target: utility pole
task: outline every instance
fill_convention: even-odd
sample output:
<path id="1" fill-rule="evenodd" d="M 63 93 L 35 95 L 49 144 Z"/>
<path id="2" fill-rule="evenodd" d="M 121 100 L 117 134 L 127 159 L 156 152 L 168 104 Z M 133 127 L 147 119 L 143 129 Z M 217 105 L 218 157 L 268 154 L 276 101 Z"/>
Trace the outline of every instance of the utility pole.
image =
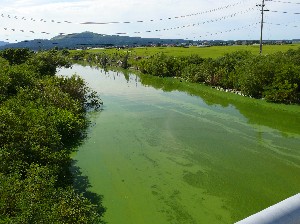
<path id="1" fill-rule="evenodd" d="M 262 54 L 262 45 L 263 31 L 264 16 L 264 5 L 265 7 L 264 1 L 266 0 L 262 0 L 261 11 L 262 16 L 261 17 L 261 28 L 260 43 L 260 54 Z"/>
<path id="2" fill-rule="evenodd" d="M 264 10 L 265 4 L 265 0 L 262 0 L 262 4 L 260 5 L 261 4 L 255 5 L 261 7 L 261 16 L 262 14 L 261 19 L 261 26 L 260 41 L 260 54 L 262 54 L 262 48 L 263 42 L 262 44 L 263 40 L 263 33 L 264 17 L 264 11 L 270 11 L 268 10 Z"/>

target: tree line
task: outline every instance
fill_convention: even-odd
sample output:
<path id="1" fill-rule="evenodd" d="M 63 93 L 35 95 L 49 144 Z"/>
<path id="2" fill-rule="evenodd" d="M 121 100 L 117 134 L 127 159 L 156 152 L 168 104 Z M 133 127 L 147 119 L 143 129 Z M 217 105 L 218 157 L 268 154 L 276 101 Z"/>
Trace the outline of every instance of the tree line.
<path id="1" fill-rule="evenodd" d="M 72 58 L 77 60 L 81 60 L 85 59 L 89 62 L 93 62 L 103 67 L 110 66 L 119 66 L 125 69 L 133 67 L 143 73 L 155 76 L 166 77 L 174 77 L 191 82 L 200 83 L 215 87 L 222 90 L 231 91 L 247 96 L 259 99 L 263 98 L 270 102 L 290 104 L 300 104 L 300 48 L 296 50 L 289 50 L 286 52 L 279 52 L 267 55 L 255 55 L 247 51 L 239 51 L 232 53 L 226 54 L 215 59 L 209 58 L 204 58 L 198 55 L 175 57 L 161 53 L 148 57 L 138 57 L 125 52 L 119 52 L 111 54 L 103 53 L 93 54 L 86 51 L 77 52 L 73 53 Z"/>
<path id="2" fill-rule="evenodd" d="M 88 88 L 84 80 L 77 76 L 73 76 L 69 78 L 56 76 L 56 69 L 60 67 L 67 67 L 72 66 L 68 59 L 68 51 L 60 51 L 54 50 L 35 53 L 26 49 L 8 49 L 0 52 L 0 165 L 0 223 L 101 223 L 101 216 L 104 210 L 100 203 L 100 197 L 95 205 L 87 197 L 86 189 L 78 189 L 73 185 L 76 180 L 76 171 L 71 172 L 72 162 L 70 155 L 85 136 L 85 131 L 89 123 L 86 116 L 87 110 L 99 108 L 102 102 L 95 92 Z"/>
<path id="3" fill-rule="evenodd" d="M 191 82 L 203 83 L 207 85 L 218 87 L 227 90 L 240 92 L 241 94 L 255 98 L 265 98 L 267 101 L 279 103 L 293 103 L 300 104 L 300 48 L 297 50 L 290 50 L 286 52 L 280 52 L 270 55 L 258 56 L 246 51 L 240 51 L 228 54 L 215 59 L 209 58 L 202 58 L 196 55 L 187 57 L 183 57 L 177 58 L 161 54 L 152 57 L 148 59 L 142 60 L 139 64 L 139 68 L 142 72 L 156 76 L 169 77 L 178 77 Z"/>

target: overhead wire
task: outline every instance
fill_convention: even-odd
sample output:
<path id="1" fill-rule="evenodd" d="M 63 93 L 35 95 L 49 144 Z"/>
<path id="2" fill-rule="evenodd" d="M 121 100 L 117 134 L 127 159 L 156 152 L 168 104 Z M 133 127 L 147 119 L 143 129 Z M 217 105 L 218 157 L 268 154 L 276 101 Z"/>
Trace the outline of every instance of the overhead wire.
<path id="1" fill-rule="evenodd" d="M 279 1 L 275 0 L 270 0 L 270 2 L 280 3 L 289 4 L 300 4 L 300 2 L 295 2 L 285 1 L 281 1 L 277 0 Z"/>
<path id="2" fill-rule="evenodd" d="M 207 33 L 204 35 L 199 36 L 200 38 L 205 37 L 216 35 L 227 33 L 238 31 L 244 29 L 246 29 L 250 27 L 254 27 L 260 24 L 259 22 L 255 22 L 257 23 L 248 24 L 250 25 L 243 26 L 236 28 L 229 29 L 224 31 L 212 32 Z"/>
<path id="3" fill-rule="evenodd" d="M 35 34 L 33 33 L 37 33 L 49 35 L 51 34 L 48 32 L 44 32 L 46 31 L 39 32 L 31 30 L 30 31 L 22 29 L 18 29 L 5 27 L 3 28 L 5 31 L 9 31 L 18 32 L 18 31 L 23 33 L 28 32 L 26 33 L 31 33 Z"/>
<path id="4" fill-rule="evenodd" d="M 300 26 L 300 25 L 292 25 L 279 23 L 275 23 L 265 22 L 265 24 L 277 26 L 283 26 L 288 27 L 299 28 Z"/>
<path id="5" fill-rule="evenodd" d="M 149 33 L 153 33 L 169 31 L 183 29 L 191 27 L 201 26 L 201 25 L 213 23 L 224 20 L 236 17 L 236 16 L 248 13 L 248 12 L 258 9 L 254 7 L 251 7 L 247 9 L 246 10 L 237 12 L 224 16 L 213 19 L 208 20 L 196 23 L 194 23 L 186 25 L 174 27 L 168 27 L 159 29 L 142 31 L 126 32 L 117 32 L 112 35 L 124 35 Z M 35 34 L 33 33 L 49 35 L 51 34 L 49 32 L 41 31 L 32 31 L 34 30 L 27 31 L 29 30 L 25 31 L 23 28 L 22 30 L 13 28 L 4 27 L 3 29 L 7 31 L 20 32 L 25 32 Z M 66 33 L 64 33 L 59 33 L 59 35 L 62 35 Z"/>
<path id="6" fill-rule="evenodd" d="M 220 11 L 224 9 L 228 9 L 229 8 L 234 7 L 250 0 L 244 0 L 236 3 L 227 5 L 222 7 L 216 8 L 209 10 L 203 11 L 201 12 L 184 15 L 172 17 L 157 19 L 143 20 L 119 22 L 82 22 L 79 24 L 90 25 L 99 25 L 118 24 L 123 23 L 127 24 L 134 23 L 153 22 L 170 20 L 175 19 L 179 19 L 196 16 L 206 14 L 215 12 Z"/>
<path id="7" fill-rule="evenodd" d="M 292 4 L 296 4 L 300 5 L 300 2 L 283 1 L 278 0 L 269 0 L 269 2 L 276 3 Z M 300 12 L 292 12 L 284 11 L 272 10 L 268 10 L 269 12 L 278 13 L 289 14 L 300 15 Z"/>
<path id="8" fill-rule="evenodd" d="M 215 35 L 225 34 L 226 33 L 230 33 L 241 30 L 246 29 L 248 29 L 250 27 L 255 27 L 261 23 L 257 22 L 255 23 L 254 23 L 244 26 L 234 28 L 222 31 L 214 32 L 208 32 L 205 34 L 199 36 L 199 38 L 207 37 Z M 65 36 L 70 36 L 70 38 L 74 38 L 76 39 L 78 37 L 71 37 L 76 34 L 72 33 L 74 34 L 65 34 Z M 41 44 L 43 40 L 34 40 L 37 44 Z M 79 45 L 101 45 L 99 44 L 89 44 L 86 43 L 82 44 L 76 44 Z M 30 42 L 27 40 L 23 41 L 21 42 Z M 57 44 L 59 43 L 53 42 L 51 43 L 53 44 Z M 161 39 L 162 41 L 165 39 Z M 82 37 L 79 38 L 82 39 Z M 196 39 L 196 37 L 193 38 Z M 108 43 L 107 45 L 109 45 Z"/>
<path id="9" fill-rule="evenodd" d="M 19 20 L 20 19 L 25 21 L 40 22 L 46 23 L 48 22 L 61 24 L 62 23 L 72 24 L 91 25 L 91 24 L 98 25 L 119 24 L 125 24 L 138 23 L 151 22 L 166 21 L 170 20 L 186 18 L 201 15 L 219 11 L 226 9 L 231 8 L 249 1 L 252 1 L 250 0 L 242 0 L 240 1 L 235 3 L 212 9 L 195 13 L 183 15 L 181 15 L 173 17 L 169 17 L 158 19 L 143 20 L 141 19 L 134 21 L 120 21 L 104 22 L 88 21 L 78 22 L 74 22 L 66 20 L 62 21 L 58 21 L 53 19 L 48 20 L 46 19 L 40 19 L 23 17 L 13 15 L 9 14 L 1 13 L 1 17 L 5 17 L 11 19 L 15 19 Z"/>
<path id="10" fill-rule="evenodd" d="M 272 19 L 267 17 L 270 16 L 271 16 L 272 13 L 277 14 L 296 15 L 300 15 L 300 13 L 298 12 L 293 12 L 289 10 L 290 11 L 271 10 L 267 9 L 265 14 L 265 20 L 264 24 L 282 26 L 282 24 L 280 23 L 272 22 L 274 23 L 269 22 L 265 22 L 269 20 L 275 21 L 273 20 L 277 20 L 277 18 L 272 17 Z M 273 3 L 291 4 L 295 4 L 299 5 L 300 3 L 298 2 L 287 1 L 275 0 L 267 0 L 268 3 Z M 267 27 L 267 36 L 268 34 L 270 39 L 271 30 L 270 27 Z M 271 4 L 271 5 L 268 4 L 267 7 L 270 8 L 274 5 Z M 293 10 L 297 10 L 297 8 L 293 7 Z M 290 27 L 291 26 L 285 25 L 286 27 Z M 297 27 L 299 26 L 295 26 L 293 27 Z M 260 6 L 262 5 L 257 5 Z M 268 13 L 270 12 L 271 14 Z"/>
<path id="11" fill-rule="evenodd" d="M 251 7 L 246 10 L 233 13 L 229 15 L 200 22 L 193 23 L 186 25 L 174 27 L 168 27 L 157 29 L 141 31 L 129 32 L 117 32 L 111 35 L 127 35 L 133 34 L 154 33 L 163 32 L 182 29 L 199 26 L 216 22 L 232 18 L 242 14 L 245 14 L 258 8 L 255 7 Z M 128 21 L 110 22 L 106 23 L 98 22 L 85 22 L 75 23 L 67 20 L 61 21 L 41 19 L 28 18 L 19 16 L 15 16 L 8 14 L 1 13 L 1 17 L 11 19 L 16 19 L 16 20 L 20 19 L 29 22 L 37 22 L 46 23 L 48 22 L 60 24 L 69 24 L 92 25 L 98 25 L 111 24 L 122 23 L 126 24 L 133 23 L 141 23 L 146 22 L 146 20 Z M 152 19 L 147 22 L 149 22 L 177 19 L 191 17 L 200 15 L 209 14 L 233 7 L 246 2 L 246 0 L 238 2 L 221 7 L 215 8 L 214 9 L 186 15 L 172 17 L 168 17 L 163 19 Z M 25 33 L 26 32 L 32 34 L 36 34 L 51 35 L 52 33 L 47 32 L 43 31 L 29 30 L 19 29 L 8 27 L 2 27 L 4 30 L 9 31 Z M 201 35 L 200 37 L 204 37 L 221 34 L 225 33 L 232 32 L 246 28 L 252 25 L 248 25 L 239 28 L 235 28 L 224 31 L 212 32 L 205 35 Z M 300 13 L 294 12 L 296 13 L 284 11 L 271 10 L 268 12 L 299 15 Z M 291 2 L 283 1 L 270 1 L 273 2 L 292 4 L 300 4 L 300 3 Z M 73 35 L 69 34 L 61 32 L 59 35 Z M 252 23 L 253 27 L 254 26 L 260 23 Z M 277 25 L 279 24 L 266 23 L 272 25 Z M 103 34 L 105 35 L 109 35 L 111 34 Z M 297 25 L 293 27 L 298 27 Z M 6 40 L 11 40 L 7 38 Z"/>
<path id="12" fill-rule="evenodd" d="M 247 9 L 246 10 L 238 12 L 225 16 L 220 17 L 215 19 L 207 20 L 202 22 L 194 23 L 186 25 L 174 27 L 168 28 L 164 28 L 152 30 L 141 31 L 137 31 L 133 32 L 133 34 L 151 33 L 158 32 L 168 31 L 181 29 L 198 26 L 202 25 L 216 22 L 228 19 L 235 17 L 239 15 L 245 14 L 249 12 L 258 9 L 254 7 L 251 7 Z M 132 33 L 125 32 L 118 32 L 117 35 L 129 35 Z"/>
<path id="13" fill-rule="evenodd" d="M 288 14 L 300 15 L 300 12 L 296 12 L 292 13 L 294 12 L 281 11 L 273 10 L 269 10 L 269 12 L 277 13 Z"/>

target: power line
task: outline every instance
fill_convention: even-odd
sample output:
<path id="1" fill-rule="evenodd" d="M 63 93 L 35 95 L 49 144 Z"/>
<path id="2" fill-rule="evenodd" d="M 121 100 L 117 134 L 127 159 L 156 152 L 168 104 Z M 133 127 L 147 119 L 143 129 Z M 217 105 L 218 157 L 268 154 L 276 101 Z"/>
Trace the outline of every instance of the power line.
<path id="1" fill-rule="evenodd" d="M 36 33 L 50 35 L 50 33 L 48 32 L 44 32 L 46 31 L 39 32 L 31 30 L 32 31 L 23 30 L 23 29 L 21 30 L 13 28 L 9 28 L 6 27 L 2 28 L 6 31 L 20 32 L 24 33 L 26 33 L 24 32 L 29 33 L 35 34 Z"/>
<path id="2" fill-rule="evenodd" d="M 255 23 L 240 27 L 227 30 L 223 31 L 219 31 L 214 33 L 208 33 L 204 35 L 199 36 L 200 38 L 202 37 L 206 37 L 214 35 L 224 34 L 225 33 L 229 33 L 237 31 L 244 29 L 248 29 L 250 27 L 256 27 L 259 23 L 257 22 Z"/>
<path id="3" fill-rule="evenodd" d="M 207 24 L 213 23 L 224 20 L 228 19 L 233 18 L 239 15 L 245 14 L 256 9 L 255 7 L 251 7 L 243 11 L 236 12 L 232 14 L 209 20 L 204 21 L 202 22 L 194 23 L 186 25 L 174 27 L 169 27 L 158 29 L 142 31 L 136 31 L 131 33 L 129 32 L 117 32 L 112 35 L 127 35 L 134 34 L 151 33 L 155 33 L 169 31 L 177 30 L 182 29 L 199 26 Z M 23 32 L 35 34 L 41 34 L 50 35 L 50 33 L 49 32 L 41 31 L 43 32 L 33 31 L 34 30 L 29 31 L 12 28 L 5 27 L 4 30 L 8 31 L 19 32 Z M 64 33 L 59 33 L 59 35 L 62 35 L 66 33 Z"/>
<path id="4" fill-rule="evenodd" d="M 211 32 L 213 33 L 207 33 L 204 35 L 199 36 L 200 38 L 203 37 L 207 37 L 209 36 L 222 34 L 238 31 L 244 29 L 254 26 L 255 26 L 260 23 L 255 23 L 245 26 L 234 28 L 228 30 L 215 32 L 216 33 Z M 71 38 L 75 38 L 75 39 L 78 37 L 73 37 L 74 33 L 73 34 L 69 34 L 61 33 L 59 35 L 71 36 L 69 37 Z M 108 36 L 110 35 L 101 34 L 104 36 Z M 20 30 L 14 30 L 16 32 Z M 31 32 L 29 31 L 24 31 L 27 32 Z M 7 39 L 5 40 L 9 40 L 11 39 Z M 29 41 L 25 41 L 23 42 L 27 42 Z M 7 31 L 7 28 L 3 28 L 6 29 Z M 193 38 L 196 39 L 196 37 Z M 48 34 L 50 34 L 49 32 Z M 188 39 L 187 37 L 186 39 Z M 16 39 L 15 41 L 17 41 Z"/>
<path id="5" fill-rule="evenodd" d="M 82 22 L 76 23 L 78 22 L 73 22 L 65 20 L 66 21 L 57 21 L 53 19 L 49 20 L 45 19 L 38 19 L 34 18 L 20 17 L 8 14 L 1 13 L 1 17 L 12 19 L 28 21 L 34 22 L 51 23 L 56 23 L 60 24 L 64 23 L 71 24 L 92 25 L 90 24 L 99 25 L 120 24 L 142 23 L 147 22 L 152 22 L 167 21 L 177 19 L 187 18 L 195 16 L 207 14 L 215 12 L 234 7 L 250 0 L 242 0 L 242 1 L 224 6 L 216 8 L 209 10 L 199 12 L 185 15 L 181 15 L 173 17 L 170 17 L 158 19 L 142 20 L 142 19 L 134 21 L 122 21 L 102 22 L 90 21 Z"/>
<path id="6" fill-rule="evenodd" d="M 103 25 L 112 24 L 116 24 L 127 23 L 125 24 L 133 23 L 152 22 L 162 21 L 167 20 L 177 19 L 191 17 L 206 14 L 215 12 L 219 11 L 233 7 L 243 3 L 247 1 L 248 0 L 245 0 L 232 4 L 217 8 L 200 12 L 191 14 L 178 16 L 165 18 L 163 19 L 156 19 L 146 20 L 148 21 L 141 20 L 129 22 L 130 21 L 122 22 L 83 22 L 79 24 L 90 25 Z"/>
<path id="7" fill-rule="evenodd" d="M 181 26 L 169 28 L 160 29 L 144 31 L 145 32 L 134 32 L 134 34 L 148 33 L 157 32 L 169 31 L 174 30 L 187 28 L 191 27 L 200 26 L 206 24 L 208 24 L 224 20 L 235 17 L 239 15 L 245 14 L 256 9 L 257 8 L 251 7 L 246 10 L 238 12 L 225 16 L 220 17 L 218 18 L 205 21 Z M 123 34 L 131 34 L 129 33 L 121 33 Z M 120 33 L 116 33 L 119 34 L 121 34 Z"/>
<path id="8" fill-rule="evenodd" d="M 265 23 L 265 24 L 277 26 L 283 26 L 288 27 L 299 28 L 300 26 L 300 25 L 291 25 L 287 24 L 275 23 Z"/>
<path id="9" fill-rule="evenodd" d="M 300 15 L 300 12 L 292 13 L 294 12 L 281 11 L 273 10 L 269 10 L 269 12 L 277 13 L 288 14 Z"/>
<path id="10" fill-rule="evenodd" d="M 292 4 L 300 4 L 300 2 L 291 2 L 283 1 L 279 1 L 271 0 L 271 2 L 279 3 Z"/>
<path id="11" fill-rule="evenodd" d="M 30 19 L 25 17 L 19 18 L 21 17 L 15 16 L 8 14 L 1 13 L 1 17 L 4 18 L 13 19 L 26 21 L 35 22 L 41 22 L 45 23 L 49 22 L 48 20 L 44 19 L 40 19 L 30 18 Z M 60 22 L 62 21 L 60 21 L 50 20 L 51 23 L 59 23 L 57 24 L 66 23 L 70 24 L 73 22 L 67 21 Z"/>
<path id="12" fill-rule="evenodd" d="M 250 27 L 255 27 L 260 23 L 256 22 L 245 26 L 238 27 L 227 30 L 215 32 L 207 33 L 198 37 L 207 37 L 215 35 L 218 35 L 222 34 L 236 32 L 234 31 L 239 31 L 243 29 L 248 29 Z M 74 37 L 73 38 L 74 33 L 70 34 L 65 34 L 65 36 L 70 36 L 70 38 L 72 38 L 76 39 L 80 37 Z M 76 44 L 79 45 L 102 45 L 100 44 L 91 44 L 84 43 L 80 44 Z M 42 41 L 44 40 L 35 40 L 35 43 L 38 44 L 42 44 Z M 53 41 L 51 44 L 55 45 L 59 43 Z M 30 42 L 27 40 L 23 41 L 21 42 Z M 13 39 L 6 39 L 8 41 Z M 81 37 L 80 38 L 81 39 L 84 37 Z M 47 40 L 50 41 L 51 43 L 51 40 Z M 196 39 L 196 37 L 193 38 Z M 85 37 L 88 38 L 90 37 Z M 187 39 L 189 38 L 184 38 Z M 16 41 L 18 40 L 13 40 Z M 107 45 L 109 45 L 108 43 Z"/>
<path id="13" fill-rule="evenodd" d="M 153 33 L 164 32 L 168 31 L 179 30 L 209 24 L 228 19 L 235 17 L 239 15 L 244 14 L 256 9 L 255 7 L 251 7 L 244 11 L 239 11 L 232 14 L 204 21 L 192 23 L 187 25 L 170 27 L 159 28 L 151 30 L 138 31 L 132 32 L 117 32 L 113 34 L 108 35 L 128 35 L 132 34 Z M 2 12 L 1 17 L 6 18 L 13 20 L 24 20 L 28 26 L 33 27 L 30 23 L 36 22 L 45 23 L 49 22 L 54 23 L 78 24 L 85 25 L 93 25 L 93 22 L 78 23 L 74 23 L 66 20 L 62 22 L 54 20 L 39 19 L 39 20 L 33 18 L 27 19 L 28 18 L 4 14 Z M 206 14 L 213 14 L 215 12 L 223 10 L 232 7 L 247 1 L 243 0 L 233 4 L 201 12 L 182 16 L 171 17 L 163 19 L 156 19 L 150 20 L 150 22 L 154 21 L 171 20 L 189 17 Z M 24 30 L 20 27 L 22 29 L 17 29 L 8 27 L 2 28 L 6 31 L 23 33 L 38 34 L 49 35 L 52 33 L 42 31 L 44 32 L 33 30 Z M 209 36 L 235 31 L 242 29 L 243 27 L 238 28 L 240 29 L 236 28 L 225 31 L 209 33 L 204 36 Z M 296 15 L 300 14 L 296 12 L 295 13 L 283 11 L 269 11 L 269 12 L 286 14 L 291 13 Z M 138 20 L 140 21 L 126 22 L 110 22 L 113 23 L 141 23 L 147 21 Z M 294 4 L 299 4 L 297 3 L 278 1 L 270 1 L 273 2 L 287 3 Z M 59 35 L 63 35 L 67 33 L 59 33 Z M 264 21 L 260 24 L 266 24 Z M 99 25 L 96 22 L 95 25 Z M 264 4 L 264 0 L 263 2 L 262 6 Z M 28 29 L 33 29 L 32 27 Z M 203 35 L 199 37 L 204 37 Z M 254 24 L 257 25 L 258 23 Z"/>

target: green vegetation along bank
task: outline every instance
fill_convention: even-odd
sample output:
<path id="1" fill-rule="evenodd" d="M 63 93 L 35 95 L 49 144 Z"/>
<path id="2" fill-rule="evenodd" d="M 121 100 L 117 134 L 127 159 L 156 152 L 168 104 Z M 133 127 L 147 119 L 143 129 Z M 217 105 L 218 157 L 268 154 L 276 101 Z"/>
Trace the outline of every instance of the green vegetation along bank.
<path id="1" fill-rule="evenodd" d="M 248 51 L 237 51 L 225 54 L 216 58 L 206 57 L 202 57 L 198 54 L 186 56 L 178 56 L 162 53 L 157 53 L 150 56 L 141 56 L 129 51 L 115 51 L 112 53 L 107 53 L 103 51 L 99 53 L 90 53 L 87 51 L 82 51 L 72 52 L 71 57 L 75 60 L 87 60 L 88 62 L 95 63 L 103 67 L 112 66 L 119 66 L 125 69 L 130 68 L 134 68 L 145 74 L 149 74 L 153 76 L 168 77 L 174 77 L 196 83 L 201 83 L 218 88 L 218 89 L 232 92 L 258 99 L 263 98 L 270 102 L 290 104 L 300 104 L 300 48 L 296 49 L 291 49 L 283 52 L 279 51 L 271 54 L 263 55 L 258 55 Z"/>
<path id="2" fill-rule="evenodd" d="M 81 78 L 74 76 L 67 78 L 55 76 L 57 68 L 64 66 L 71 66 L 66 57 L 67 51 L 60 52 L 55 50 L 44 52 L 35 53 L 25 49 L 7 50 L 0 52 L 0 163 L 0 223 L 101 223 L 101 215 L 104 211 L 100 204 L 101 197 L 94 194 L 95 205 L 86 197 L 89 193 L 84 187 L 85 181 L 71 159 L 70 154 L 84 137 L 88 122 L 86 115 L 87 110 L 100 107 L 101 102 L 97 94 L 89 89 Z M 74 182 L 83 184 L 80 189 L 74 187 Z M 71 164 L 73 172 L 70 171 Z"/>

